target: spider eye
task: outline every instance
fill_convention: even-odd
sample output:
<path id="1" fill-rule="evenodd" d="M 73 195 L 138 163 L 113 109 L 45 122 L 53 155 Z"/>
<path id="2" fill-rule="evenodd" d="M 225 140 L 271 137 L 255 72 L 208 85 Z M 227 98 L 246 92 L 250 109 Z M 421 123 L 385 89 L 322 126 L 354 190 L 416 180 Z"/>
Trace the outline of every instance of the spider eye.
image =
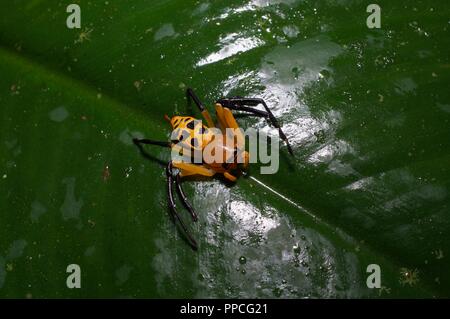
<path id="1" fill-rule="evenodd" d="M 187 123 L 186 127 L 189 129 L 193 130 L 194 128 L 194 121 L 193 120 L 191 121 L 188 123 Z"/>

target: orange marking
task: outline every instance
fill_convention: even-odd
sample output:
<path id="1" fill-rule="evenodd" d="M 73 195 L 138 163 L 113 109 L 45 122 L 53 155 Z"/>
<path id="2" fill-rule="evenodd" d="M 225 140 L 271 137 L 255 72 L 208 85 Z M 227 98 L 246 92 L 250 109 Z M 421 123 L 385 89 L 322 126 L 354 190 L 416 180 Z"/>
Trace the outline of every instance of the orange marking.
<path id="1" fill-rule="evenodd" d="M 211 177 L 216 173 L 212 170 L 205 167 L 201 165 L 197 165 L 188 163 L 178 162 L 173 162 L 173 166 L 182 170 L 182 175 L 186 176 L 187 175 L 199 175 Z"/>
<path id="2" fill-rule="evenodd" d="M 227 123 L 227 127 L 231 128 L 235 130 L 234 132 L 236 137 L 236 146 L 241 149 L 244 148 L 244 137 L 241 130 L 240 130 L 239 126 L 234 117 L 232 113 L 229 109 L 225 107 L 223 110 L 224 116 Z"/>
<path id="3" fill-rule="evenodd" d="M 227 172 L 224 172 L 224 177 L 233 182 L 235 182 L 237 179 L 238 178 L 234 176 Z"/>
<path id="4" fill-rule="evenodd" d="M 221 104 L 217 103 L 215 106 L 216 112 L 220 127 L 222 131 L 226 128 L 226 122 L 224 117 L 223 108 Z"/>
<path id="5" fill-rule="evenodd" d="M 205 110 L 201 112 L 203 116 L 206 120 L 208 127 L 214 127 L 214 123 L 212 119 L 210 114 L 209 114 L 208 110 Z"/>

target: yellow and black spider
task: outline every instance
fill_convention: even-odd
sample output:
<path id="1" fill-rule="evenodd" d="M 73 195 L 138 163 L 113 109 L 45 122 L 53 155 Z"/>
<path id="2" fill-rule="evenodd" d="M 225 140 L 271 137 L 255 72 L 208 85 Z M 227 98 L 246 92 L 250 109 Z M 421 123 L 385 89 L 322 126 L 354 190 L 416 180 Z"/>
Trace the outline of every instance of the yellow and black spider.
<path id="1" fill-rule="evenodd" d="M 151 140 L 147 139 L 133 139 L 134 143 L 139 146 L 143 144 L 156 145 L 176 149 L 182 156 L 183 148 L 190 148 L 192 155 L 195 150 L 203 150 L 212 143 L 216 143 L 215 151 L 220 153 L 221 160 L 216 162 L 206 161 L 202 158 L 199 163 L 195 163 L 175 160 L 169 161 L 166 168 L 168 199 L 169 210 L 174 221 L 178 222 L 192 248 L 196 250 L 198 246 L 196 241 L 191 235 L 177 211 L 173 193 L 173 184 L 175 183 L 178 193 L 184 205 L 191 215 L 193 220 L 197 221 L 197 214 L 189 202 L 181 185 L 182 177 L 193 175 L 211 177 L 216 174 L 222 174 L 227 180 L 234 182 L 240 174 L 246 170 L 249 162 L 249 154 L 243 147 L 243 143 L 238 143 L 237 139 L 233 137 L 232 150 L 224 141 L 228 138 L 224 131 L 228 128 L 240 129 L 231 111 L 231 110 L 242 111 L 252 115 L 266 118 L 272 125 L 278 129 L 281 139 L 286 143 L 289 153 L 293 155 L 292 149 L 278 122 L 263 99 L 235 97 L 219 99 L 215 105 L 217 120 L 222 133 L 221 139 L 216 139 L 210 129 L 216 127 L 208 111 L 190 87 L 187 91 L 188 102 L 192 99 L 200 110 L 208 126 L 190 116 L 175 116 L 171 118 L 165 116 L 173 128 L 172 136 L 177 137 L 169 142 Z M 264 106 L 265 111 L 253 108 L 260 104 Z M 179 169 L 174 177 L 173 168 Z M 239 156 L 242 161 L 237 161 Z M 244 136 L 240 136 L 241 142 Z M 179 148 L 182 143 L 183 147 Z"/>

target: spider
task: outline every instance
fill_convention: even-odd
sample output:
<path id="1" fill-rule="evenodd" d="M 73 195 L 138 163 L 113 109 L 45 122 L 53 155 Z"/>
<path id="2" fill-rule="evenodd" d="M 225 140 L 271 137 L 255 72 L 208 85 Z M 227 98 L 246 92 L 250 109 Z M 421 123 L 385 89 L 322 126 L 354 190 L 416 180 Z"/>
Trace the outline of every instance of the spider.
<path id="1" fill-rule="evenodd" d="M 217 162 L 206 161 L 203 154 L 200 162 L 194 163 L 171 159 L 166 166 L 167 187 L 169 211 L 173 221 L 178 223 L 190 245 L 194 250 L 198 250 L 198 245 L 178 213 L 174 199 L 174 192 L 173 185 L 175 184 L 178 194 L 184 206 L 189 212 L 194 222 L 198 220 L 197 214 L 187 198 L 181 184 L 184 176 L 196 176 L 211 177 L 217 174 L 222 174 L 225 179 L 231 182 L 235 182 L 238 176 L 246 172 L 249 161 L 249 153 L 245 151 L 242 144 L 238 143 L 236 138 L 233 139 L 233 146 L 231 150 L 221 142 L 216 142 L 226 140 L 227 136 L 225 132 L 226 128 L 240 129 L 231 111 L 243 111 L 250 115 L 266 118 L 278 130 L 280 137 L 285 143 L 290 154 L 293 155 L 293 151 L 287 139 L 278 122 L 263 99 L 255 98 L 232 97 L 219 99 L 215 104 L 216 117 L 220 128 L 221 139 L 215 139 L 217 135 L 211 134 L 212 128 L 217 128 L 210 114 L 193 90 L 188 87 L 186 94 L 189 102 L 194 101 L 206 122 L 207 126 L 190 116 L 175 116 L 171 118 L 165 115 L 166 120 L 172 125 L 172 138 L 177 137 L 169 142 L 134 138 L 133 142 L 139 147 L 143 144 L 160 146 L 175 149 L 181 155 L 186 151 L 204 150 L 207 146 L 215 143 L 223 161 Z M 263 106 L 265 110 L 251 108 L 260 104 Z M 239 135 L 241 142 L 244 137 Z M 238 162 L 238 157 L 243 160 Z M 174 168 L 179 171 L 174 173 Z"/>

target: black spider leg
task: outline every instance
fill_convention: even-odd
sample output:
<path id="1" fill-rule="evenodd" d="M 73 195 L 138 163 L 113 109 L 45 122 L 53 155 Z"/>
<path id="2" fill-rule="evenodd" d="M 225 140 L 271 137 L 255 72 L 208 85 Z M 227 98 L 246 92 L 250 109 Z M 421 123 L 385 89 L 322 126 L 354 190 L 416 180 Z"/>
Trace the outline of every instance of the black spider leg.
<path id="1" fill-rule="evenodd" d="M 169 210 L 175 223 L 177 220 L 179 225 L 183 231 L 189 243 L 194 250 L 198 250 L 198 246 L 196 241 L 191 235 L 188 229 L 176 210 L 176 206 L 173 195 L 173 176 L 172 167 L 173 169 L 172 161 L 170 161 L 167 166 L 166 169 L 167 182 L 168 200 Z"/>
<path id="2" fill-rule="evenodd" d="M 274 127 L 278 129 L 281 139 L 285 142 L 289 152 L 289 153 L 294 156 L 292 148 L 286 136 L 282 130 L 277 120 L 269 108 L 264 100 L 260 98 L 249 98 L 234 97 L 230 98 L 226 98 L 216 101 L 223 106 L 233 110 L 243 111 L 251 113 L 257 116 L 261 116 L 266 118 Z M 249 107 L 245 105 L 252 106 L 256 106 L 260 104 L 262 104 L 266 112 Z"/>
<path id="3" fill-rule="evenodd" d="M 139 139 L 135 138 L 134 137 L 133 142 L 139 150 L 140 154 L 145 158 L 151 161 L 154 161 L 165 167 L 167 165 L 167 161 L 164 160 L 164 161 L 157 157 L 147 152 L 143 147 L 144 143 L 141 143 Z M 162 144 L 161 145 L 166 142 L 157 142 Z M 167 145 L 162 145 L 165 146 Z"/>
<path id="4" fill-rule="evenodd" d="M 179 195 L 184 205 L 191 215 L 194 222 L 198 220 L 198 217 L 194 209 L 187 198 L 187 197 L 182 187 L 182 183 L 180 174 L 177 174 L 176 177 L 175 182 L 177 189 Z"/>
<path id="5" fill-rule="evenodd" d="M 189 102 L 191 98 L 195 103 L 201 112 L 203 112 L 205 109 L 205 107 L 193 90 L 190 88 L 188 88 L 186 92 L 186 94 Z"/>
<path id="6" fill-rule="evenodd" d="M 162 141 L 158 141 L 147 139 L 141 139 L 133 138 L 133 142 L 136 144 L 140 144 L 155 145 L 165 147 L 171 147 L 171 143 L 169 142 Z"/>
<path id="7" fill-rule="evenodd" d="M 186 92 L 188 103 L 190 103 L 192 98 L 195 103 L 206 121 L 208 126 L 211 127 L 215 127 L 214 122 L 209 112 L 205 107 L 193 90 L 189 87 Z"/>

